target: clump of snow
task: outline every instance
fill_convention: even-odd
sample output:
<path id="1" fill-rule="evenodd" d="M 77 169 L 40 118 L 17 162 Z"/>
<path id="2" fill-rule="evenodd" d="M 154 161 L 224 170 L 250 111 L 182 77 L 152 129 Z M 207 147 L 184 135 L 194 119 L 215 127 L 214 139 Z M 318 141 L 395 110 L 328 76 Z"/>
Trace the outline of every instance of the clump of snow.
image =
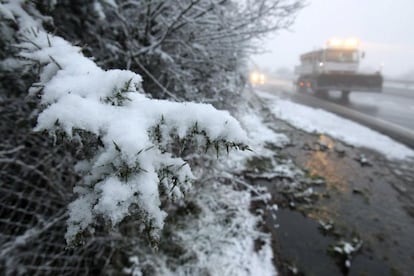
<path id="1" fill-rule="evenodd" d="M 332 251 L 337 254 L 341 256 L 344 260 L 344 264 L 343 264 L 346 269 L 349 269 L 351 266 L 352 255 L 353 255 L 360 250 L 363 244 L 362 240 L 358 238 L 353 238 L 352 243 L 340 240 L 337 244 L 333 245 Z"/>
<path id="2" fill-rule="evenodd" d="M 113 7 L 113 8 L 117 8 L 118 6 L 118 5 L 115 0 L 101 0 L 102 2 Z"/>
<path id="3" fill-rule="evenodd" d="M 276 147 L 282 148 L 290 142 L 289 138 L 284 134 L 276 131 L 268 127 L 261 116 L 252 110 L 247 110 L 245 114 L 238 116 L 238 119 L 241 125 L 245 130 L 247 134 L 247 143 L 252 151 L 234 152 L 230 153 L 227 159 L 223 161 L 226 164 L 236 170 L 244 170 L 245 168 L 243 163 L 249 158 L 256 156 L 270 157 L 274 155 L 274 150 L 265 147 L 270 144 Z"/>
<path id="4" fill-rule="evenodd" d="M 285 134 L 276 132 L 268 127 L 263 123 L 263 119 L 259 115 L 252 112 L 250 112 L 238 118 L 243 127 L 247 130 L 249 140 L 251 145 L 256 147 L 262 146 L 266 143 L 271 143 L 277 146 L 282 147 L 289 143 L 289 138 Z"/>
<path id="5" fill-rule="evenodd" d="M 0 15 L 4 16 L 7 19 L 12 20 L 19 24 L 21 30 L 26 29 L 24 30 L 38 29 L 42 28 L 42 24 L 40 19 L 36 19 L 29 14 L 28 11 L 35 13 L 38 17 L 43 18 L 37 11 L 33 6 L 34 5 L 25 0 L 13 0 L 6 3 L 0 3 Z"/>
<path id="6" fill-rule="evenodd" d="M 190 187 L 190 182 L 194 177 L 189 166 L 183 159 L 168 152 L 168 145 L 184 138 L 192 139 L 216 148 L 240 147 L 247 140 L 245 133 L 237 121 L 227 111 L 218 111 L 210 105 L 190 103 L 179 103 L 149 99 L 143 94 L 140 76 L 130 71 L 122 70 L 102 70 L 92 61 L 81 54 L 79 48 L 73 46 L 62 38 L 50 35 L 43 31 L 31 31 L 25 32 L 25 40 L 20 44 L 22 57 L 38 62 L 44 66 L 40 76 L 40 81 L 32 87 L 31 93 L 42 93 L 41 101 L 45 108 L 38 117 L 37 131 L 47 130 L 56 137 L 63 133 L 68 139 L 87 139 L 84 134 L 85 131 L 98 137 L 102 144 L 95 156 L 82 163 L 85 187 L 76 190 L 79 198 L 69 205 L 70 213 L 66 238 L 70 243 L 81 232 L 86 231 L 88 227 L 93 228 L 93 224 L 98 216 L 107 219 L 112 225 L 116 225 L 132 212 L 130 206 L 138 206 L 139 212 L 144 212 L 145 222 L 153 227 L 154 237 L 163 226 L 166 215 L 161 206 L 159 186 L 167 192 L 167 198 L 178 199 L 183 197 Z"/>
<path id="7" fill-rule="evenodd" d="M 259 94 L 270 100 L 270 107 L 275 116 L 284 120 L 296 127 L 304 130 L 308 132 L 316 132 L 326 134 L 349 144 L 356 146 L 369 148 L 377 151 L 392 159 L 402 159 L 414 157 L 414 151 L 384 135 L 361 125 L 338 116 L 326 111 L 305 106 L 267 94 Z"/>
<path id="8" fill-rule="evenodd" d="M 102 6 L 101 3 L 97 2 L 94 2 L 93 7 L 95 12 L 100 20 L 102 20 L 106 19 L 106 15 L 105 14 Z"/>
<path id="9" fill-rule="evenodd" d="M 8 7 L 7 8 L 4 4 L 0 3 L 0 15 L 4 18 L 9 20 L 13 20 L 14 22 L 15 18 L 13 14 Z"/>

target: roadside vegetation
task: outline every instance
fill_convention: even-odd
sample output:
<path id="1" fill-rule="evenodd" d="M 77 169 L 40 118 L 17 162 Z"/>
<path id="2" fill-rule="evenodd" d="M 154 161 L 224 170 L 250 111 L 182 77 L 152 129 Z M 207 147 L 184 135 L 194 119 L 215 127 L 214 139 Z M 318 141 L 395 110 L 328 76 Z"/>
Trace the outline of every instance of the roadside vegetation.
<path id="1" fill-rule="evenodd" d="M 49 0 L 37 1 L 0 1 L 0 80 L 1 128 L 0 159 L 2 206 L 0 227 L 1 231 L 0 272 L 8 275 L 27 274 L 55 275 L 88 273 L 148 275 L 173 274 L 185 275 L 220 274 L 225 268 L 228 274 L 274 274 L 269 236 L 257 228 L 260 217 L 249 212 L 253 189 L 255 197 L 262 198 L 266 192 L 244 185 L 237 177 L 238 165 L 253 154 L 250 149 L 264 141 L 248 132 L 261 124 L 244 97 L 246 61 L 250 53 L 257 51 L 258 40 L 270 32 L 289 27 L 303 4 L 302 0 L 256 1 L 199 0 L 143 1 L 120 1 L 106 0 L 84 1 Z M 245 151 L 240 156 L 227 156 L 232 150 Z M 278 136 L 274 141 L 285 143 L 286 137 Z"/>

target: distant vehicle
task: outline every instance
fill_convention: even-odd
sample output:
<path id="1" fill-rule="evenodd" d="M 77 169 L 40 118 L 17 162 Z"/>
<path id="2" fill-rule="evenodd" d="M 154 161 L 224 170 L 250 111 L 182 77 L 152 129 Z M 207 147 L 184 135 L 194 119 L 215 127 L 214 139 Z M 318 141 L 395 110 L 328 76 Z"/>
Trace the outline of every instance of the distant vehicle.
<path id="1" fill-rule="evenodd" d="M 253 71 L 252 73 L 251 71 L 249 78 L 250 82 L 253 86 L 260 85 L 264 85 L 265 83 L 265 75 L 262 73 L 257 71 Z"/>
<path id="2" fill-rule="evenodd" d="M 347 100 L 351 91 L 382 92 L 383 77 L 379 71 L 371 74 L 358 73 L 360 59 L 364 58 L 365 53 L 360 51 L 359 47 L 360 43 L 357 39 L 348 39 L 344 40 L 338 39 L 330 39 L 327 43 L 325 48 L 309 52 L 301 55 L 300 58 L 301 64 L 295 68 L 295 73 L 299 75 L 296 81 L 297 90 L 300 92 L 313 92 L 320 95 L 326 95 L 329 90 L 338 90 L 342 92 L 342 98 Z"/>

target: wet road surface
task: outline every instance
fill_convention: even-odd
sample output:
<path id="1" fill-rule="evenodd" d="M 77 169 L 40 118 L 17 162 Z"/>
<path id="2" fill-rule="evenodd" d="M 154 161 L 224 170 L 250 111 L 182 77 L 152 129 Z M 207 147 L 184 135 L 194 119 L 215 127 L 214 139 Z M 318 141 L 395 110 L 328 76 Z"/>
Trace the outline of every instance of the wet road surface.
<path id="1" fill-rule="evenodd" d="M 334 103 L 350 109 L 358 111 L 362 113 L 397 125 L 408 129 L 414 131 L 414 87 L 394 87 L 388 86 L 385 82 L 383 90 L 381 93 L 358 92 L 351 92 L 348 102 L 341 99 L 341 95 L 339 91 L 330 91 L 328 96 L 323 98 L 318 97 L 318 98 L 328 102 Z M 302 95 L 296 92 L 291 82 L 289 81 L 273 81 L 265 90 L 272 93 L 282 94 L 286 97 L 290 98 L 294 101 L 299 103 L 313 105 L 306 100 L 306 95 Z M 316 96 L 311 93 L 307 93 L 315 98 Z"/>
<path id="2" fill-rule="evenodd" d="M 338 104 L 363 113 L 401 126 L 409 129 L 414 130 L 414 90 L 400 88 L 384 87 L 383 92 L 379 93 L 354 92 L 350 94 L 349 102 L 341 101 L 339 92 L 334 91 L 329 93 L 329 97 L 323 99 Z"/>
<path id="3" fill-rule="evenodd" d="M 271 200 L 267 204 L 278 204 L 279 210 L 275 212 L 263 207 L 265 218 L 265 228 L 272 234 L 275 263 L 281 275 L 411 275 L 414 269 L 414 160 L 390 161 L 374 151 L 352 147 L 324 135 L 300 131 L 269 115 L 268 123 L 275 131 L 285 133 L 291 140 L 291 144 L 283 149 L 275 149 L 274 161 L 279 164 L 284 163 L 296 166 L 300 172 L 289 176 L 277 176 L 271 179 L 261 179 L 259 173 L 257 178 L 250 176 L 249 180 L 252 184 L 266 186 L 271 195 Z M 349 254 L 339 254 L 334 250 L 343 241 L 359 248 Z M 361 161 L 362 154 L 367 159 L 367 163 Z"/>

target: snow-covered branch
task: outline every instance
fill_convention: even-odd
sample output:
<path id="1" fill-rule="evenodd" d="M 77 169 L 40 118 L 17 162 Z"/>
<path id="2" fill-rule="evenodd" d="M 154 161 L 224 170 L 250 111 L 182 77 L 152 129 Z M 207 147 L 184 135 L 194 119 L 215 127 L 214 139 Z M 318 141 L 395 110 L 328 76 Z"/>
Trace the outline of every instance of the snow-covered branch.
<path id="1" fill-rule="evenodd" d="M 141 86 L 142 78 L 133 72 L 125 70 L 103 70 L 91 60 L 83 56 L 81 50 L 60 37 L 51 35 L 38 26 L 38 30 L 21 28 L 20 56 L 42 66 L 39 81 L 32 86 L 30 93 L 40 95 L 43 108 L 38 117 L 36 131 L 47 131 L 57 140 L 62 139 L 86 145 L 93 140 L 95 144 L 91 154 L 87 155 L 86 159 L 79 162 L 75 169 L 84 176 L 82 182 L 75 189 L 77 197 L 69 206 L 68 229 L 66 235 L 67 243 L 77 243 L 81 241 L 84 234 L 91 233 L 102 218 L 107 225 L 114 227 L 127 217 L 132 217 L 141 223 L 139 231 L 144 232 L 156 243 L 159 231 L 163 228 L 166 213 L 161 207 L 163 202 L 183 199 L 194 178 L 190 167 L 179 154 L 189 144 L 194 148 L 206 151 L 225 152 L 232 148 L 247 150 L 245 134 L 237 121 L 227 111 L 218 111 L 210 105 L 190 103 L 179 103 L 147 98 Z M 20 21 L 24 21 L 21 15 L 25 13 L 14 6 L 11 10 Z"/>
<path id="2" fill-rule="evenodd" d="M 168 98 L 172 94 L 181 99 L 203 101 L 218 97 L 225 98 L 236 94 L 233 82 L 242 83 L 238 74 L 235 73 L 251 52 L 260 50 L 255 42 L 269 32 L 290 26 L 297 11 L 303 7 L 304 0 L 271 0 L 249 1 L 223 0 L 153 0 L 149 1 L 127 0 L 118 0 L 116 8 L 106 4 L 101 11 L 107 20 L 91 19 L 88 13 L 94 10 L 87 3 L 80 11 L 76 5 L 62 2 L 59 9 L 51 13 L 55 21 L 62 23 L 73 23 L 73 16 L 80 12 L 91 20 L 91 24 L 76 23 L 72 31 L 61 34 L 78 39 L 89 46 L 85 47 L 92 56 L 99 56 L 97 63 L 104 68 L 125 68 L 140 73 L 145 81 L 143 85 L 146 91 L 156 98 Z"/>

